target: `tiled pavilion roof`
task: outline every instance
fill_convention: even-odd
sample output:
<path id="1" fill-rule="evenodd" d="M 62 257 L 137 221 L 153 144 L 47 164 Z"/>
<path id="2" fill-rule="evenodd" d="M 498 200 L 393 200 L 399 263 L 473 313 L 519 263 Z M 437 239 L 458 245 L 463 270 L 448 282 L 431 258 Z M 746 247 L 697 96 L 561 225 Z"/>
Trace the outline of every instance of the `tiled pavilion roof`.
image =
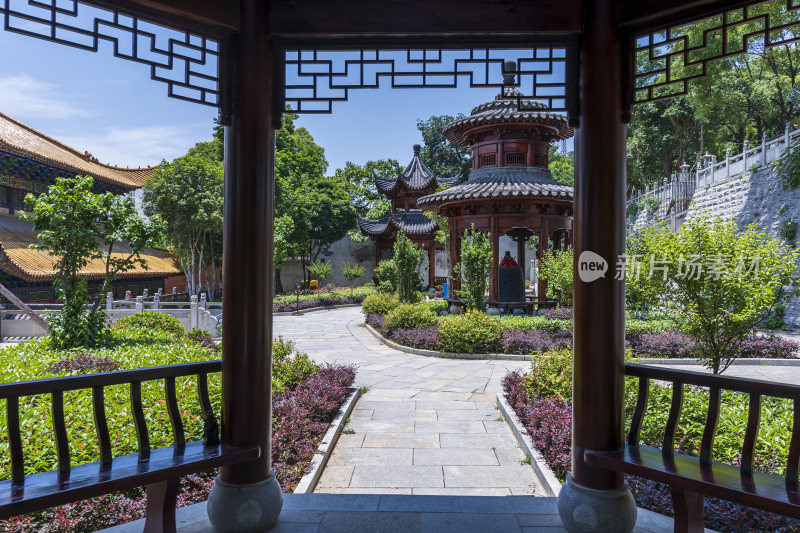
<path id="1" fill-rule="evenodd" d="M 477 126 L 501 124 L 534 124 L 547 127 L 553 136 L 552 141 L 565 139 L 573 136 L 573 129 L 568 126 L 567 119 L 565 115 L 548 111 L 548 107 L 544 104 L 526 98 L 518 91 L 512 87 L 505 87 L 492 101 L 481 104 L 473 108 L 470 115 L 450 123 L 444 130 L 444 134 L 447 139 L 458 144 L 466 145 L 470 143 L 464 135 Z"/>
<path id="2" fill-rule="evenodd" d="M 28 281 L 47 281 L 55 279 L 56 273 L 53 267 L 55 260 L 47 251 L 32 249 L 28 246 L 38 241 L 31 223 L 23 221 L 14 216 L 0 216 L 0 267 L 4 271 Z M 117 276 L 122 278 L 155 277 L 165 277 L 180 274 L 180 270 L 173 255 L 168 250 L 152 248 L 144 250 L 141 256 L 146 261 L 148 269 L 137 268 Z M 93 279 L 103 278 L 105 271 L 105 265 L 103 259 L 94 259 L 78 274 L 82 277 Z M 114 256 L 127 257 L 130 251 L 125 247 L 117 246 L 113 254 Z"/>
<path id="3" fill-rule="evenodd" d="M 414 155 L 411 161 L 405 169 L 397 176 L 392 178 L 375 176 L 375 181 L 377 189 L 383 193 L 390 193 L 396 190 L 401 186 L 411 190 L 422 190 L 432 185 L 437 186 L 446 184 L 451 185 L 458 182 L 458 176 L 448 178 L 436 177 L 421 160 L 420 155 L 421 146 L 417 144 L 413 146 Z"/>
<path id="4" fill-rule="evenodd" d="M 545 198 L 567 200 L 572 201 L 574 194 L 574 188 L 555 181 L 550 178 L 550 172 L 546 169 L 535 167 L 497 167 L 473 170 L 468 181 L 440 192 L 424 196 L 417 200 L 417 205 L 421 208 L 435 208 L 448 202 L 506 198 Z"/>
<path id="5" fill-rule="evenodd" d="M 67 171 L 74 174 L 89 175 L 99 181 L 131 190 L 141 188 L 157 167 L 131 168 L 122 168 L 100 163 L 87 152 L 82 153 L 0 112 L 0 149 L 7 152 Z"/>
<path id="6" fill-rule="evenodd" d="M 396 230 L 401 230 L 407 234 L 422 234 L 431 233 L 436 230 L 437 224 L 420 212 L 408 212 L 406 213 L 398 213 L 376 220 L 368 220 L 359 217 L 358 221 L 359 227 L 364 234 L 372 237 L 376 237 L 389 234 Z"/>

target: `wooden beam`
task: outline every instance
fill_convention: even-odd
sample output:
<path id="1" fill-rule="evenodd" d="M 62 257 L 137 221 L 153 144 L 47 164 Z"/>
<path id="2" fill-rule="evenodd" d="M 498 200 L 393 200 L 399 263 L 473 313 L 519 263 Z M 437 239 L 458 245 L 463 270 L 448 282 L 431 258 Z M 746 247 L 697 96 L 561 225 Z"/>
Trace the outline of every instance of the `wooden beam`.
<path id="1" fill-rule="evenodd" d="M 622 0 L 616 0 L 616 27 L 636 34 L 660 29 L 670 26 L 697 21 L 720 14 L 725 11 L 759 3 L 752 0 L 640 0 L 636 1 Z"/>
<path id="2" fill-rule="evenodd" d="M 537 33 L 552 35 L 577 34 L 580 30 L 580 0 L 498 0 L 488 3 L 484 0 L 394 0 L 377 2 L 373 0 L 285 0 L 273 4 L 271 20 L 271 33 L 286 37 L 335 37 L 358 36 L 367 37 L 381 43 L 393 37 L 415 37 L 415 45 L 423 38 L 450 39 L 454 37 L 470 37 L 508 35 L 529 35 Z"/>
<path id="3" fill-rule="evenodd" d="M 150 21 L 176 28 L 189 30 L 209 36 L 221 37 L 231 32 L 239 31 L 239 3 L 214 0 L 84 0 L 88 3 L 105 9 L 118 10 L 137 16 Z"/>

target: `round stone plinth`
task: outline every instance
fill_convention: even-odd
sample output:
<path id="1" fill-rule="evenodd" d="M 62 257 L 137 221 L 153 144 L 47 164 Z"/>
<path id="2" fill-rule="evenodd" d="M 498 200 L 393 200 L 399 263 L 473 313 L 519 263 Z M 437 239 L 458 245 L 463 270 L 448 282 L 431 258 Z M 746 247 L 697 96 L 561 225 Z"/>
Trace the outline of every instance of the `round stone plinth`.
<path id="1" fill-rule="evenodd" d="M 612 532 L 627 533 L 632 531 L 636 523 L 637 511 L 634 499 L 628 488 L 624 484 L 621 488 L 614 490 L 597 490 L 584 487 L 574 482 L 572 476 L 568 474 L 566 483 L 562 487 L 558 499 L 558 510 L 564 528 L 571 533 L 584 532 Z"/>
<path id="2" fill-rule="evenodd" d="M 268 479 L 261 482 L 250 484 L 235 484 L 223 482 L 218 475 L 209 495 L 207 505 L 207 513 L 214 530 L 219 533 L 262 533 L 275 525 L 281 512 L 283 502 L 281 489 L 273 471 Z"/>

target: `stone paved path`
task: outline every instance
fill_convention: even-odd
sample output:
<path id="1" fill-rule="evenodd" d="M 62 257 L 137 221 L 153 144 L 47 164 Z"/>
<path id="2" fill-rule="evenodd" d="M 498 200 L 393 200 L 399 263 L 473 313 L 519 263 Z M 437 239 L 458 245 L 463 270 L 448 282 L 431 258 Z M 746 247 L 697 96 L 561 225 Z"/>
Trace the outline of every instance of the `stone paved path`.
<path id="1" fill-rule="evenodd" d="M 364 327 L 360 307 L 306 313 L 301 316 L 275 316 L 275 333 L 293 340 L 317 362 L 352 364 L 357 367 L 356 385 L 369 387 L 369 391 L 360 399 L 317 487 L 315 492 L 338 493 L 375 493 L 465 495 L 544 494 L 529 466 L 520 464 L 524 456 L 495 406 L 495 394 L 501 391 L 501 379 L 511 369 L 527 369 L 527 362 L 440 359 L 399 352 L 378 342 Z M 775 366 L 733 365 L 724 374 L 800 385 L 800 366 Z M 702 367 L 694 365 L 668 366 L 702 372 Z"/>
<path id="2" fill-rule="evenodd" d="M 501 380 L 509 370 L 528 367 L 525 362 L 447 360 L 399 352 L 381 344 L 364 327 L 360 307 L 314 312 L 299 316 L 275 316 L 275 333 L 294 341 L 316 361 L 357 365 L 356 385 L 369 387 L 369 391 L 360 399 L 325 469 L 315 492 L 338 493 L 381 493 L 447 495 L 501 495 L 544 494 L 530 467 L 520 462 L 525 457 L 495 406 L 495 394 L 501 391 Z"/>

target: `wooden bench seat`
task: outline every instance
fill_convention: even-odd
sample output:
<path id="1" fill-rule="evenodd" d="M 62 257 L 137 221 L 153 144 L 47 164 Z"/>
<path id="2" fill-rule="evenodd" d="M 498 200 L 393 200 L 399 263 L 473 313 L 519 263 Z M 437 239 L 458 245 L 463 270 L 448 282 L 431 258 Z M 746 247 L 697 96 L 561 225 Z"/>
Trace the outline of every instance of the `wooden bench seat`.
<path id="1" fill-rule="evenodd" d="M 673 492 L 694 493 L 730 500 L 741 504 L 759 508 L 779 514 L 800 518 L 800 494 L 796 488 L 789 489 L 784 478 L 759 472 L 745 473 L 735 466 L 716 462 L 709 464 L 702 464 L 698 458 L 679 454 L 663 455 L 661 450 L 643 445 L 633 446 L 626 446 L 622 453 L 608 454 L 588 451 L 584 454 L 587 464 L 606 468 L 641 477 L 669 485 Z"/>
<path id="2" fill-rule="evenodd" d="M 45 472 L 26 476 L 22 484 L 15 484 L 10 480 L 0 481 L 0 519 L 5 519 L 13 516 L 122 490 L 164 482 L 192 473 L 206 471 L 233 464 L 258 459 L 260 455 L 260 447 L 242 447 L 204 446 L 202 442 L 186 443 L 184 453 L 177 453 L 173 447 L 153 449 L 148 460 L 140 461 L 139 455 L 135 454 L 113 458 L 110 467 L 104 467 L 101 462 L 78 465 L 71 468 L 68 477 L 62 478 L 57 471 Z"/>
<path id="3" fill-rule="evenodd" d="M 628 363 L 625 367 L 626 376 L 639 378 L 638 393 L 626 445 L 619 452 L 584 451 L 584 460 L 590 465 L 644 478 L 668 485 L 671 491 L 675 516 L 674 527 L 675 532 L 703 532 L 703 505 L 705 496 L 714 497 L 800 519 L 800 494 L 798 490 L 798 471 L 800 467 L 800 386 L 632 364 Z M 782 477 L 754 471 L 753 464 L 763 395 L 793 401 L 793 417 L 792 436 L 786 459 L 786 476 Z M 749 396 L 747 424 L 744 432 L 739 466 L 711 461 L 712 453 L 720 412 L 723 389 Z M 709 396 L 707 415 L 698 457 L 675 453 L 674 446 L 686 386 L 707 388 Z M 672 384 L 672 399 L 660 449 L 640 444 L 641 427 L 648 404 L 650 381 Z"/>

